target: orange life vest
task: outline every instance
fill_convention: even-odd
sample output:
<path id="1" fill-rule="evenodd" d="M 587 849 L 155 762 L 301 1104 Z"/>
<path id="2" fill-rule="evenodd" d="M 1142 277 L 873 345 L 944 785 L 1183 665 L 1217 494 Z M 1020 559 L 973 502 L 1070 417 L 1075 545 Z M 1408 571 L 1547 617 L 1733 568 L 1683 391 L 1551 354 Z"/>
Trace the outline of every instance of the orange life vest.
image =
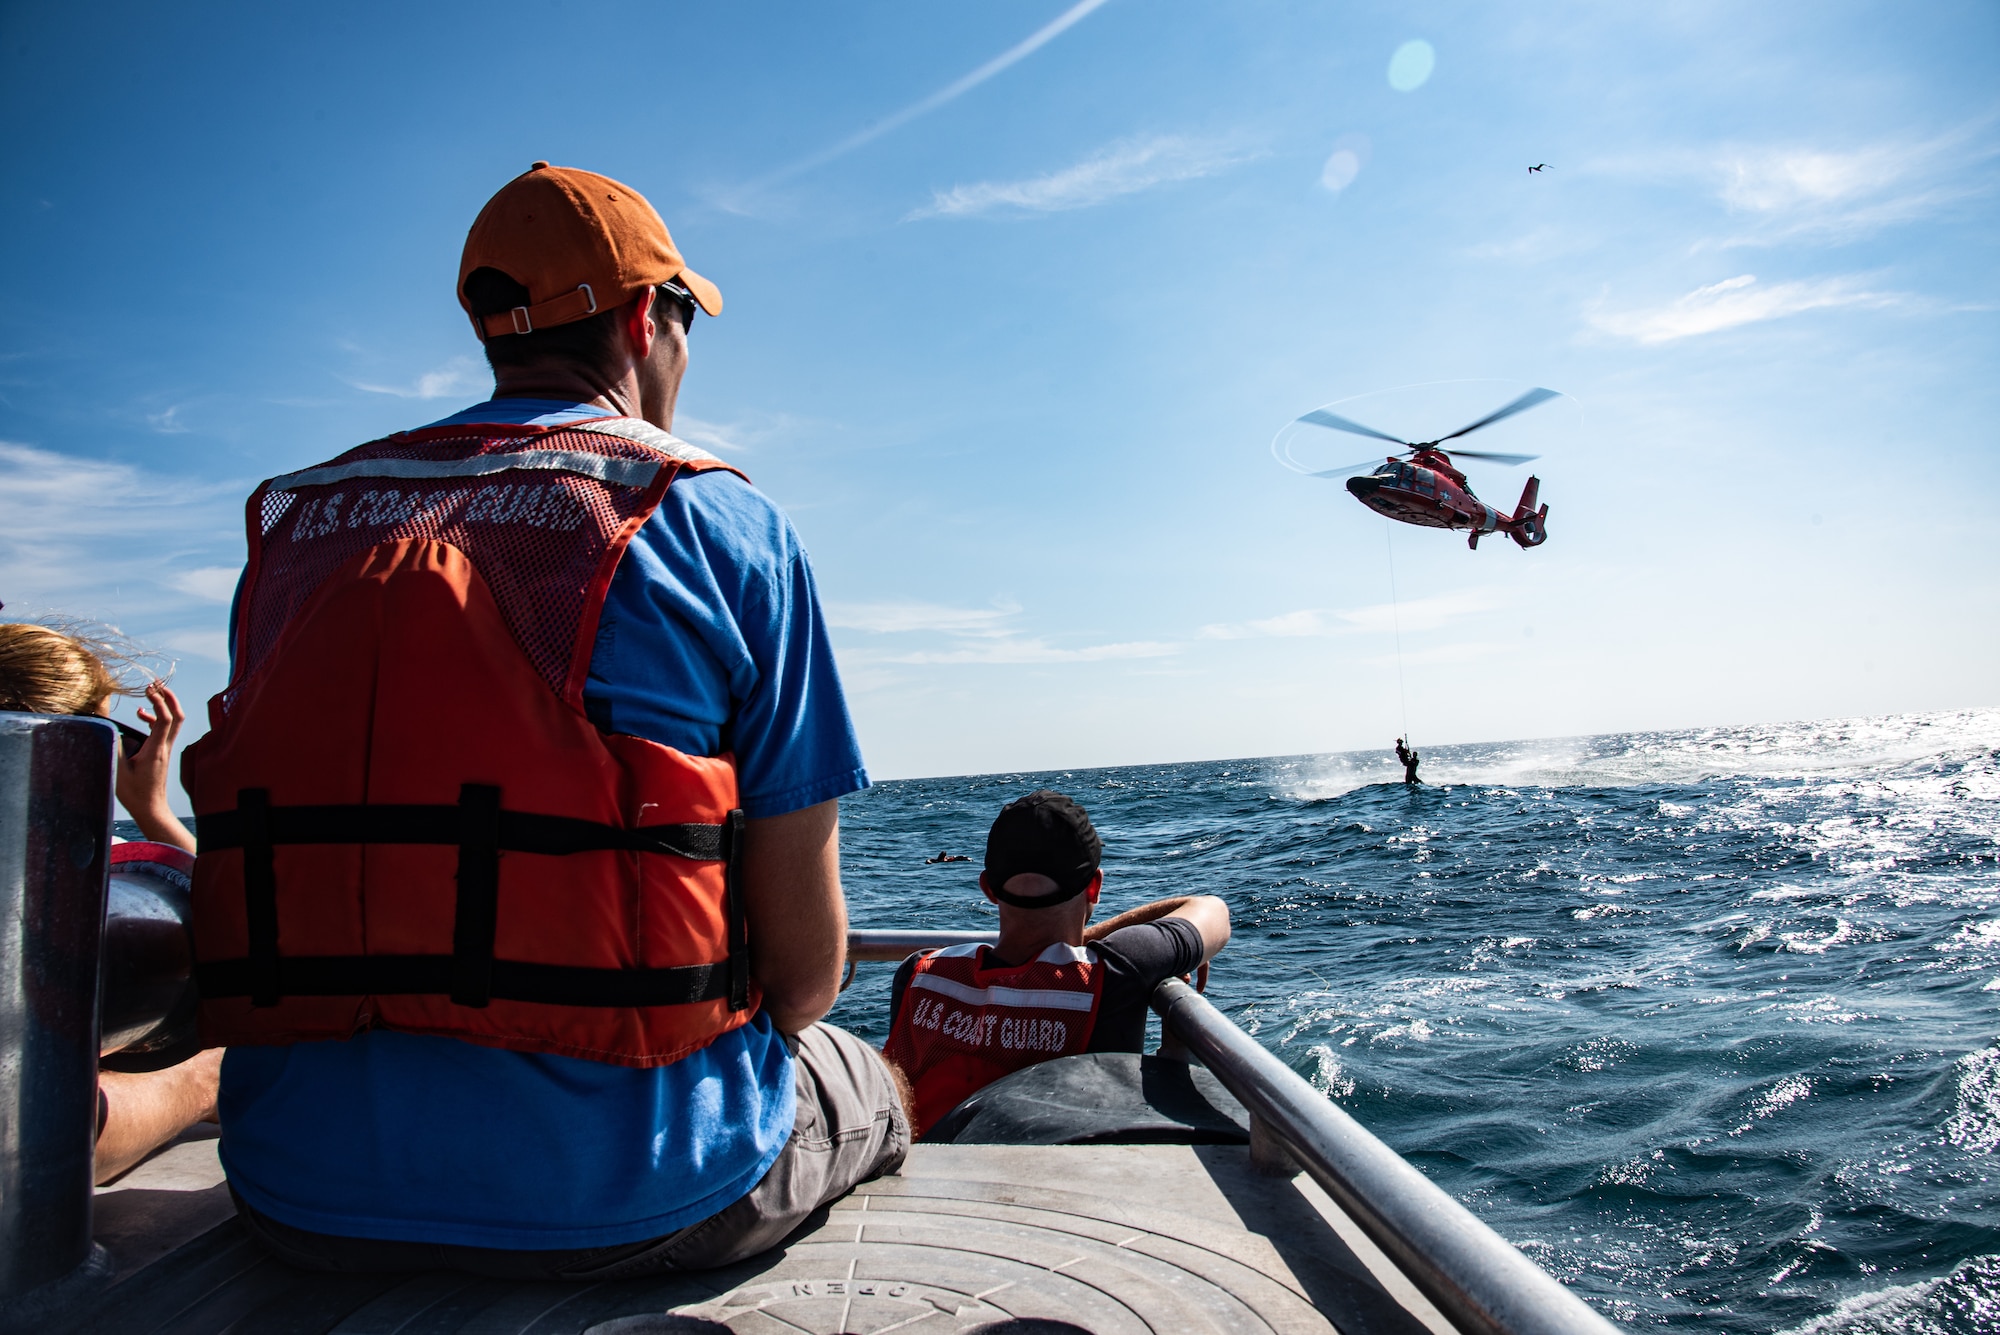
<path id="1" fill-rule="evenodd" d="M 991 955 L 990 946 L 952 946 L 919 957 L 892 1026 L 885 1053 L 908 1077 L 917 1105 L 917 1135 L 921 1136 L 963 1099 L 1001 1077 L 1036 1063 L 1087 1051 L 1103 990 L 1105 969 L 1086 948 L 1056 944 L 1023 965 L 980 967 Z"/>
<path id="2" fill-rule="evenodd" d="M 262 485 L 248 502 L 249 563 L 240 599 L 231 683 L 209 703 L 212 732 L 185 751 L 182 776 L 199 819 L 192 913 L 204 1042 L 232 1045 L 343 1039 L 374 1026 L 639 1067 L 669 1064 L 748 1020 L 758 1004 L 733 868 L 741 819 L 732 757 L 698 757 L 634 737 L 602 733 L 584 716 L 582 695 L 603 601 L 624 548 L 677 476 L 727 465 L 637 419 L 608 418 L 556 426 L 454 425 L 395 435 Z"/>

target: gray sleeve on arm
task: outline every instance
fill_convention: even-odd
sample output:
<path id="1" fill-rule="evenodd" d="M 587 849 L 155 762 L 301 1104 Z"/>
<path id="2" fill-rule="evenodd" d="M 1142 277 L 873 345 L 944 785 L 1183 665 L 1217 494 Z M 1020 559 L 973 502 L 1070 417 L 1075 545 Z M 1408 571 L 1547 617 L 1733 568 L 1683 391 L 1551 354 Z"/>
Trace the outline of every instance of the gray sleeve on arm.
<path id="1" fill-rule="evenodd" d="M 1096 943 L 1099 950 L 1120 956 L 1148 986 L 1166 978 L 1189 973 L 1200 965 L 1206 946 L 1198 928 L 1187 919 L 1168 917 L 1119 929 Z"/>

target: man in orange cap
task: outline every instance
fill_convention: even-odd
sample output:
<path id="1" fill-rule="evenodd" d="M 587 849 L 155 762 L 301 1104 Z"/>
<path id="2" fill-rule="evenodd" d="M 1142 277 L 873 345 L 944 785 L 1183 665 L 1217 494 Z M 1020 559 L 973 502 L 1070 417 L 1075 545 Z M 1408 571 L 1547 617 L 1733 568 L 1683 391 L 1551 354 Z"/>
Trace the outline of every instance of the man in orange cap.
<path id="1" fill-rule="evenodd" d="M 835 800 L 867 784 L 804 549 L 784 515 L 734 469 L 670 434 L 696 310 L 719 314 L 721 293 L 686 266 L 663 222 L 641 195 L 608 177 L 538 162 L 489 201 L 467 236 L 457 290 L 496 376 L 491 401 L 265 484 L 252 508 L 251 558 L 233 619 L 231 683 L 184 769 L 203 833 L 194 910 L 206 1037 L 224 1044 L 222 1158 L 251 1234 L 289 1262 L 324 1269 L 460 1268 L 510 1277 L 588 1279 L 724 1264 L 774 1245 L 818 1207 L 903 1161 L 909 1125 L 890 1070 L 871 1047 L 819 1021 L 836 997 L 845 939 Z"/>

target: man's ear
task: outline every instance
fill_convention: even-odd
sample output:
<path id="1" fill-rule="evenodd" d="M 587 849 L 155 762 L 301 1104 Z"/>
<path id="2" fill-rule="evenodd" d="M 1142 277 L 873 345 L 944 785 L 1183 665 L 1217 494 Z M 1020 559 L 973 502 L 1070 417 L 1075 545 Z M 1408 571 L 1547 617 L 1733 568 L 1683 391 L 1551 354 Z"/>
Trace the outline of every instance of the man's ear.
<path id="1" fill-rule="evenodd" d="M 1103 874 L 1101 869 L 1095 872 L 1085 892 L 1089 903 L 1094 906 L 1098 903 L 1103 883 Z"/>
<path id="2" fill-rule="evenodd" d="M 981 889 L 988 901 L 998 905 L 999 901 L 989 883 L 987 874 L 982 870 L 978 882 Z"/>
<path id="3" fill-rule="evenodd" d="M 652 317 L 652 308 L 657 295 L 656 289 L 649 287 L 630 303 L 630 308 L 624 320 L 624 331 L 635 362 L 644 362 L 649 355 L 658 332 L 657 324 Z"/>

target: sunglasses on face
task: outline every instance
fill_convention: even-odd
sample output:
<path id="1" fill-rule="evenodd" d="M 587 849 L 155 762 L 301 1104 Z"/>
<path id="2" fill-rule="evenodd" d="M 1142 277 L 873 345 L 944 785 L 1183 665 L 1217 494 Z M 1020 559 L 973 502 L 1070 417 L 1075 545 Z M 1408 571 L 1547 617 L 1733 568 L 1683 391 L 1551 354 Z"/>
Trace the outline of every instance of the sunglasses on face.
<path id="1" fill-rule="evenodd" d="M 684 330 L 684 334 L 690 333 L 698 303 L 692 292 L 684 286 L 671 281 L 657 285 L 658 301 L 670 304 Z"/>
<path id="2" fill-rule="evenodd" d="M 111 720 L 119 734 L 123 755 L 129 759 L 136 755 L 139 750 L 145 746 L 150 739 L 150 735 L 119 721 Z"/>

